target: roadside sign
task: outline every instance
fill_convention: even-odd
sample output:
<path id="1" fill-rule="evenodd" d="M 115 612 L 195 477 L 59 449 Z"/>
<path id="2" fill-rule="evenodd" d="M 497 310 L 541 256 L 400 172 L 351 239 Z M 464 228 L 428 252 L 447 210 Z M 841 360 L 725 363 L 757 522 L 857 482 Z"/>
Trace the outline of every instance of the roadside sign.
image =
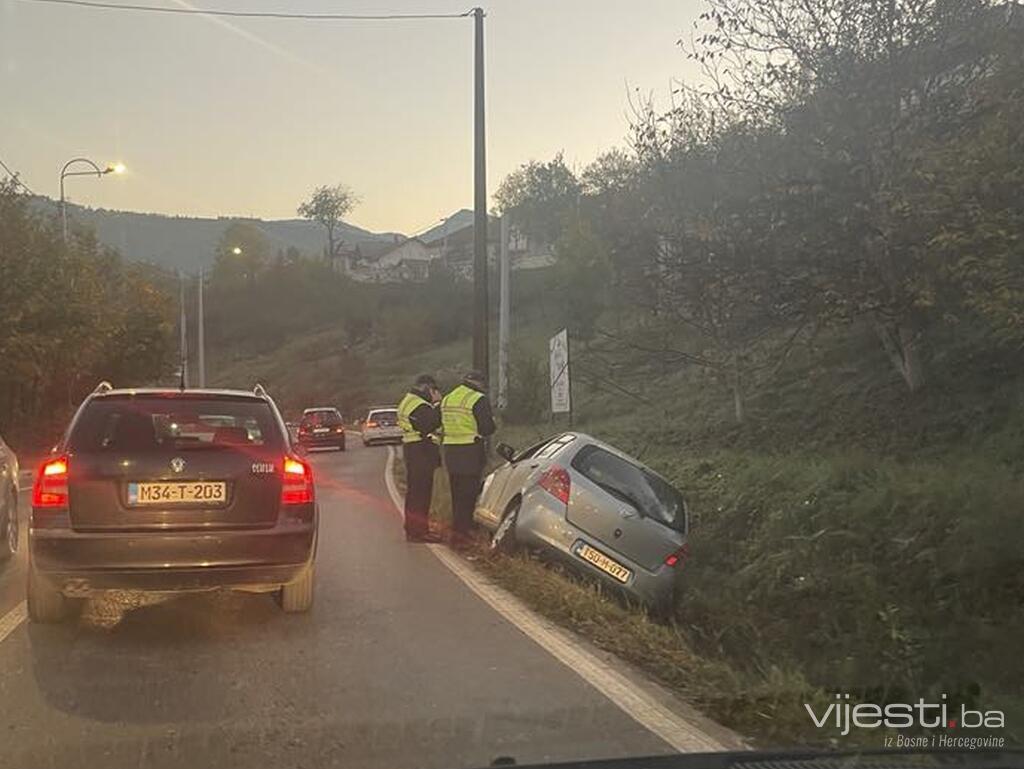
<path id="1" fill-rule="evenodd" d="M 569 355 L 569 351 L 567 330 L 563 329 L 549 340 L 549 368 L 550 374 L 551 408 L 552 413 L 571 413 Z"/>

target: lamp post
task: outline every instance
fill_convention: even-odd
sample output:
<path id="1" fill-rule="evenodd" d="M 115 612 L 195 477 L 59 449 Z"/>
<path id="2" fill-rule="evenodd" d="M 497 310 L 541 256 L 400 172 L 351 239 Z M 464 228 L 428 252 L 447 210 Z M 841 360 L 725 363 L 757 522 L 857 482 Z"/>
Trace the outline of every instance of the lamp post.
<path id="1" fill-rule="evenodd" d="M 71 176 L 95 176 L 99 178 L 107 174 L 112 173 L 120 175 L 124 173 L 126 169 L 122 163 L 108 164 L 104 169 L 100 169 L 98 165 L 86 158 L 79 157 L 69 160 L 62 168 L 60 174 L 60 210 L 62 222 L 62 235 L 65 246 L 68 240 L 68 227 L 65 192 L 65 178 Z M 86 164 L 90 169 L 75 171 L 69 169 L 76 164 Z"/>

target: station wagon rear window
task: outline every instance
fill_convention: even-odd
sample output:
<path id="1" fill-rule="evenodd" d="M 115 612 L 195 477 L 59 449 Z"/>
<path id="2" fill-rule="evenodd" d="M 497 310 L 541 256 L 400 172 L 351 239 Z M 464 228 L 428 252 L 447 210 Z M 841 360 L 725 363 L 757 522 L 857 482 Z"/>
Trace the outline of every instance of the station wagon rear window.
<path id="1" fill-rule="evenodd" d="M 203 399 L 155 397 L 102 398 L 89 402 L 70 433 L 69 446 L 73 451 L 129 451 L 134 452 L 263 446 L 283 448 L 283 442 L 272 411 L 268 404 L 258 400 Z"/>

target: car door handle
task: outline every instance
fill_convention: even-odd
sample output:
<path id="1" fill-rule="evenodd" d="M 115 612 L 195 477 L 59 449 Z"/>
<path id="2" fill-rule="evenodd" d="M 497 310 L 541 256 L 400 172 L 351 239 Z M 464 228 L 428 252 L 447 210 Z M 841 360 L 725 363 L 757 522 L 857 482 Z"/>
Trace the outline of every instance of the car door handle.
<path id="1" fill-rule="evenodd" d="M 620 509 L 620 516 L 624 519 L 632 519 L 637 517 L 637 513 L 634 511 L 626 508 Z"/>

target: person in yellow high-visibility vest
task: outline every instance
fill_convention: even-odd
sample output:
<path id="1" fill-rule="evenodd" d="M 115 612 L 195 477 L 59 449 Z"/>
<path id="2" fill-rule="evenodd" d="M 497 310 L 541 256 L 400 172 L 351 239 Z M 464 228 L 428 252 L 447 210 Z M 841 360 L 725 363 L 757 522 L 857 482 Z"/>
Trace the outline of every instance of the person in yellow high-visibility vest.
<path id="1" fill-rule="evenodd" d="M 495 425 L 489 399 L 487 395 L 485 377 L 479 372 L 471 371 L 463 378 L 462 382 L 441 399 L 442 440 L 445 464 L 449 475 L 452 503 L 452 544 L 459 546 L 467 543 L 486 462 L 484 438 L 494 433 Z"/>
<path id="2" fill-rule="evenodd" d="M 435 470 L 440 466 L 440 455 L 437 433 L 441 421 L 437 404 L 442 398 L 436 382 L 431 375 L 420 375 L 399 403 L 397 409 L 397 420 L 403 434 L 403 457 L 406 473 L 406 492 L 404 508 L 404 524 L 406 539 L 411 542 L 422 542 L 429 540 L 429 516 Z"/>

